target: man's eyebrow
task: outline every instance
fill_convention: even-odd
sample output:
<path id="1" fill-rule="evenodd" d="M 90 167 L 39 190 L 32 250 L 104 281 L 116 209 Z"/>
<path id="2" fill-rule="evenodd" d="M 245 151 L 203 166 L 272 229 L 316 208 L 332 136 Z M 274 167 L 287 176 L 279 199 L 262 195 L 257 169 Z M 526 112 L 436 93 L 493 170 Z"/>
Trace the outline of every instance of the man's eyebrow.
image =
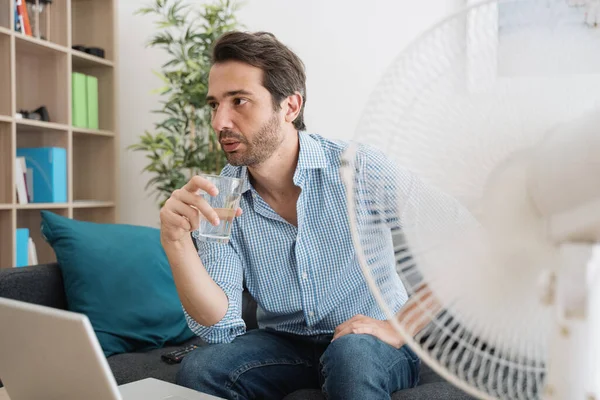
<path id="1" fill-rule="evenodd" d="M 253 95 L 253 93 L 249 91 L 241 89 L 239 90 L 235 90 L 226 92 L 224 96 L 225 98 L 240 95 L 245 95 L 249 96 Z M 210 95 L 206 97 L 206 102 L 213 101 L 217 100 L 214 96 Z"/>

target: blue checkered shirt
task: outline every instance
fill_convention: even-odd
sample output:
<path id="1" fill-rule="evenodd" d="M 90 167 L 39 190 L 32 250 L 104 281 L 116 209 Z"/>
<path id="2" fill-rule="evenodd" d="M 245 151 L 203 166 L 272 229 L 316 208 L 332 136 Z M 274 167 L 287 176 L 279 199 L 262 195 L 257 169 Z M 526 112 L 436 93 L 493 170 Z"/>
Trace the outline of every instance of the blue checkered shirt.
<path id="1" fill-rule="evenodd" d="M 293 182 L 302 189 L 297 204 L 297 227 L 280 217 L 260 196 L 249 181 L 247 168 L 227 165 L 221 175 L 241 178 L 244 186 L 240 206 L 244 211 L 242 216 L 235 219 L 229 244 L 207 243 L 196 239 L 199 255 L 208 273 L 227 295 L 229 302 L 228 311 L 221 321 L 212 326 L 202 326 L 185 312 L 189 328 L 208 343 L 231 342 L 235 337 L 244 333 L 246 329 L 242 316 L 242 295 L 244 284 L 258 305 L 257 317 L 259 328 L 268 328 L 300 335 L 332 334 L 337 326 L 356 315 L 361 314 L 382 320 L 386 317 L 378 306 L 365 281 L 353 246 L 349 224 L 345 188 L 340 175 L 341 156 L 347 144 L 329 140 L 317 135 L 299 132 L 299 156 Z M 395 271 L 395 261 L 390 226 L 382 230 L 381 247 L 391 271 Z M 380 154 L 366 152 L 367 167 L 385 175 L 388 164 Z M 407 299 L 406 290 L 395 272 L 392 284 L 397 292 L 393 308 L 398 310 Z"/>

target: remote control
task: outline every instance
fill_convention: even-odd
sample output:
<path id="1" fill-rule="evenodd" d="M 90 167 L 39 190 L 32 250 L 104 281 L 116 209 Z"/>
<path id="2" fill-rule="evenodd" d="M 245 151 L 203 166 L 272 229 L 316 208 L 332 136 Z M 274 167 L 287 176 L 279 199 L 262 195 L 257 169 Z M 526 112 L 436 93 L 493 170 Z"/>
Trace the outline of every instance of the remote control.
<path id="1" fill-rule="evenodd" d="M 192 344 L 170 352 L 161 355 L 162 360 L 169 364 L 175 364 L 180 363 L 185 356 L 192 351 L 199 347 L 198 345 Z"/>

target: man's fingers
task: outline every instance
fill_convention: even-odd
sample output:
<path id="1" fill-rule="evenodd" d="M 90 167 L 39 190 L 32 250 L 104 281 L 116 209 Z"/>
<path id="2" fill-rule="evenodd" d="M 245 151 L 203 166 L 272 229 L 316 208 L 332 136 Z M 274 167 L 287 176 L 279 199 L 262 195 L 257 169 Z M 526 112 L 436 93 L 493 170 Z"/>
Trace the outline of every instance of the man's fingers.
<path id="1" fill-rule="evenodd" d="M 433 294 L 427 285 L 423 285 L 414 293 L 397 315 L 397 319 L 412 335 L 416 334 L 429 324 L 434 317 L 442 310 L 442 306 Z"/>
<path id="2" fill-rule="evenodd" d="M 376 334 L 376 330 L 373 326 L 365 325 L 364 326 L 360 326 L 353 329 L 351 333 L 354 334 L 366 334 L 371 335 L 377 337 L 381 340 Z"/>
<path id="3" fill-rule="evenodd" d="M 240 217 L 242 215 L 243 211 L 241 208 L 238 208 L 236 211 L 236 217 Z"/>
<path id="4" fill-rule="evenodd" d="M 348 320 L 337 326 L 334 332 L 334 338 L 335 338 L 337 334 L 341 331 L 348 329 L 348 327 L 358 322 L 364 322 L 369 321 L 372 319 L 361 314 L 357 314 Z"/>
<path id="5" fill-rule="evenodd" d="M 346 329 L 353 323 L 354 317 L 350 319 L 337 326 L 335 330 L 334 331 L 334 337 L 341 331 L 342 331 Z"/>
<path id="6" fill-rule="evenodd" d="M 371 318 L 361 314 L 358 314 L 354 316 L 344 323 L 350 323 L 358 321 L 366 321 L 371 320 Z"/>
<path id="7" fill-rule="evenodd" d="M 375 336 L 377 331 L 377 327 L 374 323 L 354 322 L 356 323 L 349 324 L 338 332 L 333 336 L 332 341 L 349 334 L 369 334 Z"/>
<path id="8" fill-rule="evenodd" d="M 165 229 L 167 227 L 175 228 L 177 231 L 181 230 L 189 232 L 192 230 L 192 227 L 189 220 L 185 217 L 169 209 L 165 209 L 161 211 L 161 229 Z"/>
<path id="9" fill-rule="evenodd" d="M 340 337 L 341 337 L 350 333 L 351 333 L 353 328 L 351 324 L 349 324 L 347 325 L 338 331 L 337 329 L 332 339 L 332 342 Z"/>
<path id="10" fill-rule="evenodd" d="M 195 195 L 196 195 L 199 189 L 206 192 L 212 196 L 216 196 L 218 194 L 218 190 L 214 184 L 208 180 L 198 175 L 191 178 L 182 189 L 183 189 Z"/>
<path id="11" fill-rule="evenodd" d="M 198 229 L 199 223 L 199 217 L 198 210 L 176 199 L 172 198 L 168 200 L 169 203 L 167 208 L 168 212 L 166 216 L 168 225 L 169 224 L 180 227 L 185 230 L 190 231 Z"/>
<path id="12" fill-rule="evenodd" d="M 208 220 L 214 225 L 218 225 L 219 221 L 219 217 L 217 213 L 208 203 L 203 197 L 190 192 L 186 190 L 180 189 L 182 190 L 177 190 L 173 193 L 173 197 L 183 203 L 193 207 L 198 210 L 203 217 Z"/>

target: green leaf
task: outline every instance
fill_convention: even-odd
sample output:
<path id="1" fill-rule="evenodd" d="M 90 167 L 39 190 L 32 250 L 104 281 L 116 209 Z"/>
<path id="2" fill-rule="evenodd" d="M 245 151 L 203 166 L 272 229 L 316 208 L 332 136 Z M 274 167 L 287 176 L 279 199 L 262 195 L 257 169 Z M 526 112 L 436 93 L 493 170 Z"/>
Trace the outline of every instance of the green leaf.
<path id="1" fill-rule="evenodd" d="M 157 18 L 154 22 L 157 32 L 150 38 L 146 46 L 160 48 L 168 57 L 159 71 L 152 71 L 161 81 L 160 87 L 148 89 L 150 93 L 160 97 L 160 108 L 151 111 L 161 119 L 153 125 L 153 129 L 140 135 L 137 142 L 128 146 L 127 150 L 145 153 L 146 164 L 142 169 L 151 175 L 146 185 L 146 190 L 151 190 L 156 196 L 157 204 L 161 207 L 175 189 L 182 187 L 191 175 L 199 172 L 218 173 L 226 163 L 226 159 L 218 144 L 210 123 L 211 113 L 205 102 L 208 89 L 208 76 L 211 65 L 211 49 L 215 40 L 223 33 L 240 27 L 235 14 L 239 8 L 239 2 L 230 0 L 214 0 L 206 4 L 176 0 L 155 0 L 135 12 L 141 15 L 152 15 Z M 196 136 L 191 136 L 192 125 Z"/>

